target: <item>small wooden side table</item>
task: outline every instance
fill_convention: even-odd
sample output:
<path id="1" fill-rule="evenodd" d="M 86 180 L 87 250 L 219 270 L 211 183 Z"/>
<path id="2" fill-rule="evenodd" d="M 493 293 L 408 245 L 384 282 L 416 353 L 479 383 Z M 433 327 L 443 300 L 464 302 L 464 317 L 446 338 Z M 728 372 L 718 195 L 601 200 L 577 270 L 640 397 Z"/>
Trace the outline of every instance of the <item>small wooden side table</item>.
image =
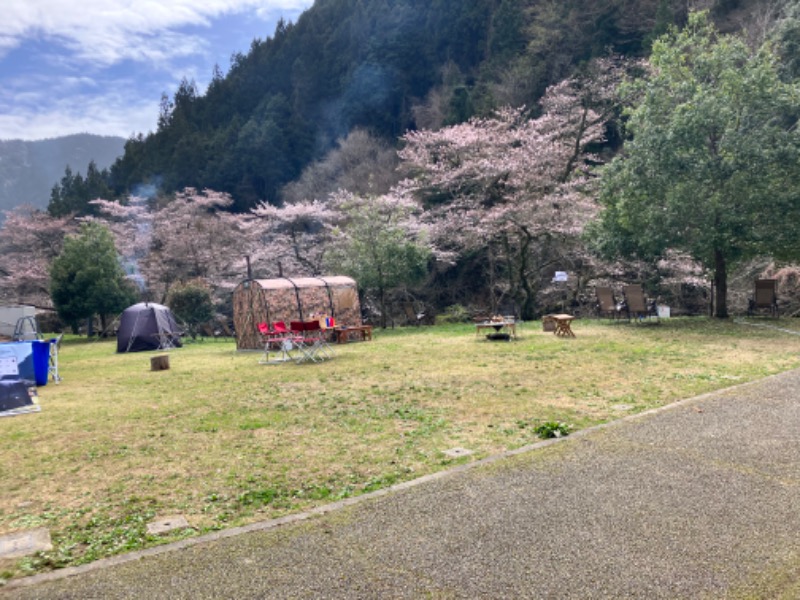
<path id="1" fill-rule="evenodd" d="M 577 317 L 567 314 L 558 314 L 550 316 L 556 325 L 554 333 L 556 336 L 563 337 L 576 337 L 571 328 L 571 322 Z"/>

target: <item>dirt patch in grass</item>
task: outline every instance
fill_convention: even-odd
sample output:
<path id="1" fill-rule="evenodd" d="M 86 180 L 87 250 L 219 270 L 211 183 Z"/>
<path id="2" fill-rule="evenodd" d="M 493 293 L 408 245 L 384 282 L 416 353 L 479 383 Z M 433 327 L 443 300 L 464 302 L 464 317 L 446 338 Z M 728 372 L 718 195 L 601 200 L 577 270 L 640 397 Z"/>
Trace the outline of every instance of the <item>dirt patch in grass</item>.
<path id="1" fill-rule="evenodd" d="M 374 342 L 337 347 L 335 360 L 313 365 L 259 365 L 257 353 L 236 353 L 233 343 L 204 341 L 170 352 L 170 371 L 150 372 L 150 353 L 116 355 L 114 342 L 65 341 L 59 360 L 63 383 L 39 389 L 43 412 L 0 420 L 0 449 L 3 453 L 0 534 L 41 525 L 50 529 L 55 550 L 0 567 L 0 578 L 75 564 L 208 531 L 277 516 L 396 483 L 535 441 L 535 427 L 546 422 L 564 422 L 577 429 L 799 366 L 800 337 L 775 330 L 699 319 L 670 319 L 657 326 L 579 320 L 573 325 L 577 338 L 564 340 L 542 331 L 539 323 L 524 325 L 516 342 L 487 342 L 468 325 L 376 331 Z M 185 514 L 192 528 L 159 537 L 147 534 L 146 523 L 159 516 Z M 471 456 L 451 458 L 443 453 L 456 446 L 474 451 Z M 798 329 L 792 321 L 782 319 L 775 327 Z"/>

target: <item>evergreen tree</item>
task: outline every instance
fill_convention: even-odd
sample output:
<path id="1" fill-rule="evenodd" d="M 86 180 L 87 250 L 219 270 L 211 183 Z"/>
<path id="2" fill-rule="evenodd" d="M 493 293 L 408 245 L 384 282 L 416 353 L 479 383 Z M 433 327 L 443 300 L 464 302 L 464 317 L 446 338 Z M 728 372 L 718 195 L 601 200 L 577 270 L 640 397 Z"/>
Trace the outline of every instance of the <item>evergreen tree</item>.
<path id="1" fill-rule="evenodd" d="M 93 160 L 88 165 L 85 179 L 80 173 L 74 174 L 69 166 L 65 168 L 65 173 L 60 182 L 53 187 L 47 210 L 52 217 L 61 217 L 69 215 L 84 216 L 95 214 L 95 208 L 89 203 L 97 198 L 107 199 L 112 197 L 113 193 L 108 183 L 110 178 L 108 170 L 99 170 Z"/>
<path id="2" fill-rule="evenodd" d="M 79 323 L 96 315 L 100 316 L 103 330 L 105 330 L 108 316 L 117 314 L 136 300 L 135 293 L 122 268 L 115 247 L 113 237 L 107 228 L 96 223 L 84 223 L 79 234 L 65 238 L 63 250 L 53 261 L 50 271 L 50 288 L 52 300 L 60 317 L 77 332 Z"/>
<path id="3" fill-rule="evenodd" d="M 688 253 L 712 273 L 717 294 L 716 317 L 727 317 L 727 277 L 730 267 L 741 260 L 764 254 L 800 259 L 800 199 L 796 190 L 800 187 L 800 134 L 797 128 L 797 116 L 800 112 L 800 85 L 781 81 L 779 64 L 767 44 L 754 52 L 739 37 L 717 35 L 705 13 L 695 13 L 683 31 L 674 30 L 654 43 L 650 74 L 631 88 L 636 99 L 627 124 L 631 137 L 625 144 L 624 153 L 615 159 L 603 174 L 601 200 L 605 207 L 597 234 L 606 252 L 654 259 L 672 248 Z"/>

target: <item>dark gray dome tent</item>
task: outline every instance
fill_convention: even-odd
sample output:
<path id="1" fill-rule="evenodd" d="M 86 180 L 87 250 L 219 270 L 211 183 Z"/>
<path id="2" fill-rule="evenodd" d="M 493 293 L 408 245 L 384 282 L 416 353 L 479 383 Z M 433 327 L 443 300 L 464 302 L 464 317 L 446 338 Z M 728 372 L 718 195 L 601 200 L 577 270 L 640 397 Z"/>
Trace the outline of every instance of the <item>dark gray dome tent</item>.
<path id="1" fill-rule="evenodd" d="M 154 303 L 139 303 L 125 309 L 121 315 L 117 335 L 117 353 L 156 350 L 181 346 L 180 336 L 181 332 L 176 320 L 168 307 Z"/>

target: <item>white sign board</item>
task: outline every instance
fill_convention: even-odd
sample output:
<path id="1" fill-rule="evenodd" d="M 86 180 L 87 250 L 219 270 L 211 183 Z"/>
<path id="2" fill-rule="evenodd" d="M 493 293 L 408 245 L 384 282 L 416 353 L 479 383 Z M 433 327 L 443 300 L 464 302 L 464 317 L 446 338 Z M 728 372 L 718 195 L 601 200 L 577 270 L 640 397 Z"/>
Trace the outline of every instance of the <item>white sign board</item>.
<path id="1" fill-rule="evenodd" d="M 4 356 L 0 355 L 0 377 L 11 376 L 18 377 L 19 375 L 17 360 L 15 356 L 10 356 L 6 355 Z"/>
<path id="2" fill-rule="evenodd" d="M 568 281 L 568 276 L 567 272 L 560 271 L 556 271 L 554 276 L 553 278 L 553 282 L 564 282 Z"/>

